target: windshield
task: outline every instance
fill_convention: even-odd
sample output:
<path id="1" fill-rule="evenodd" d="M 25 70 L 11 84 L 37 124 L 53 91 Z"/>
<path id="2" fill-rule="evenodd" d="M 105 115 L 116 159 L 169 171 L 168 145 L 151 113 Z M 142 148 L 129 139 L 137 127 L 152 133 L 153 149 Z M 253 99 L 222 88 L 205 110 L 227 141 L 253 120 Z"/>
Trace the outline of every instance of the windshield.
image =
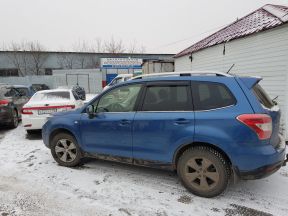
<path id="1" fill-rule="evenodd" d="M 16 88 L 21 94 L 23 96 L 29 96 L 29 92 L 28 88 L 23 88 L 25 87 L 21 88 Z"/>
<path id="2" fill-rule="evenodd" d="M 34 95 L 31 99 L 31 101 L 39 101 L 43 100 L 52 101 L 61 101 L 65 100 L 66 101 L 70 100 L 70 92 L 68 91 L 57 91 L 53 92 L 39 92 Z"/>

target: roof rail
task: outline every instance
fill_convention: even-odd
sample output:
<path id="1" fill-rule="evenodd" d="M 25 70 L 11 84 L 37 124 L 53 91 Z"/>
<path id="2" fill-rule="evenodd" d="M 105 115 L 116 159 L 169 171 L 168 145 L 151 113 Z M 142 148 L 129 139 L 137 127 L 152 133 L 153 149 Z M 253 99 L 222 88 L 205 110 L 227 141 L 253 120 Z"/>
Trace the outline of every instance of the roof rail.
<path id="1" fill-rule="evenodd" d="M 207 75 L 211 75 L 227 77 L 232 77 L 232 75 L 225 73 L 221 72 L 209 71 L 184 71 L 180 72 L 172 72 L 156 73 L 140 75 L 131 78 L 131 80 L 140 79 L 141 79 L 153 77 L 160 77 L 165 76 L 163 77 L 174 76 L 185 76 L 200 75 L 198 76 Z"/>

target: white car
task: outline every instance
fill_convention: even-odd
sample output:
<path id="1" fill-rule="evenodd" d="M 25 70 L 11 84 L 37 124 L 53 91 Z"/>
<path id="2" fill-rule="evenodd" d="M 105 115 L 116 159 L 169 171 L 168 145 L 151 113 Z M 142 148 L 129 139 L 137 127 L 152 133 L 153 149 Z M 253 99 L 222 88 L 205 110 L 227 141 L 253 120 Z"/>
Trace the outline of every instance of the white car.
<path id="1" fill-rule="evenodd" d="M 103 88 L 103 92 L 104 91 L 117 84 L 121 82 L 124 82 L 132 78 L 133 76 L 133 74 L 120 74 L 118 75 L 107 85 Z"/>
<path id="2" fill-rule="evenodd" d="M 45 90 L 36 92 L 31 99 L 23 107 L 21 112 L 22 114 L 22 124 L 26 130 L 28 134 L 36 130 L 42 129 L 42 127 L 46 122 L 50 114 L 57 112 L 66 111 L 74 109 L 79 108 L 85 104 L 82 100 L 76 100 L 77 96 L 75 97 L 71 89 L 55 89 L 53 90 Z"/>

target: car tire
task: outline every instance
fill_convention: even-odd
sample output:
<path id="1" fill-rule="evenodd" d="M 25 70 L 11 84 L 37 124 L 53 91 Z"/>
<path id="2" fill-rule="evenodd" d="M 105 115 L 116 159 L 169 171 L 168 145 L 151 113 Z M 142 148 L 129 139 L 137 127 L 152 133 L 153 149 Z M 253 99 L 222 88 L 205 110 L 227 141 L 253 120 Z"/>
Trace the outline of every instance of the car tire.
<path id="1" fill-rule="evenodd" d="M 9 128 L 15 129 L 13 128 L 17 128 L 19 124 L 19 120 L 18 113 L 16 109 L 13 109 L 12 111 L 11 122 L 9 126 L 11 127 Z"/>
<path id="2" fill-rule="evenodd" d="M 69 167 L 73 167 L 78 165 L 81 163 L 82 155 L 81 149 L 80 149 L 76 139 L 72 135 L 65 133 L 60 133 L 55 135 L 52 139 L 50 147 L 51 151 L 51 153 L 54 159 L 59 165 Z"/>
<path id="3" fill-rule="evenodd" d="M 212 148 L 205 146 L 198 146 L 187 149 L 181 156 L 178 161 L 177 166 L 177 172 L 183 184 L 189 191 L 198 196 L 209 198 L 217 196 L 221 194 L 227 187 L 229 182 L 231 170 L 228 161 L 217 151 Z"/>

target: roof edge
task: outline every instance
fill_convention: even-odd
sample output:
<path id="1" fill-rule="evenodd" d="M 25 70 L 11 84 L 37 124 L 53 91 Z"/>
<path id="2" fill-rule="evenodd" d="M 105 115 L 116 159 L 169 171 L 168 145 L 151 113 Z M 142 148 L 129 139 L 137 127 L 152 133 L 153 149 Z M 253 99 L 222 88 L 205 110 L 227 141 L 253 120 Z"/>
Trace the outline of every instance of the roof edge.
<path id="1" fill-rule="evenodd" d="M 274 5 L 270 4 L 267 4 L 262 7 L 262 8 L 269 13 L 276 17 L 283 22 L 287 22 L 288 20 L 288 13 L 278 8 Z"/>
<path id="2" fill-rule="evenodd" d="M 283 24 L 287 22 L 288 20 L 288 13 L 284 13 L 286 12 L 276 7 L 280 5 L 267 4 L 255 10 L 231 23 L 220 29 L 214 33 L 197 42 L 173 56 L 173 58 L 176 58 L 184 56 L 189 54 L 189 52 L 185 52 L 186 50 L 190 51 L 188 50 L 193 47 L 195 45 L 202 42 L 211 37 L 219 32 L 224 30 L 229 27 L 235 23 L 240 21 L 244 19 L 257 11 L 261 9 L 265 10 L 265 11 L 279 19 L 282 23 Z M 223 41 L 222 43 L 216 44 L 215 45 L 223 44 L 224 43 L 229 42 L 227 41 Z M 205 47 L 195 51 L 196 52 L 209 47 Z M 241 37 L 237 38 L 235 38 L 232 40 L 241 38 Z M 264 8 L 265 6 L 266 8 L 266 9 Z M 286 7 L 285 5 L 284 7 Z M 265 31 L 264 29 L 263 31 Z"/>

